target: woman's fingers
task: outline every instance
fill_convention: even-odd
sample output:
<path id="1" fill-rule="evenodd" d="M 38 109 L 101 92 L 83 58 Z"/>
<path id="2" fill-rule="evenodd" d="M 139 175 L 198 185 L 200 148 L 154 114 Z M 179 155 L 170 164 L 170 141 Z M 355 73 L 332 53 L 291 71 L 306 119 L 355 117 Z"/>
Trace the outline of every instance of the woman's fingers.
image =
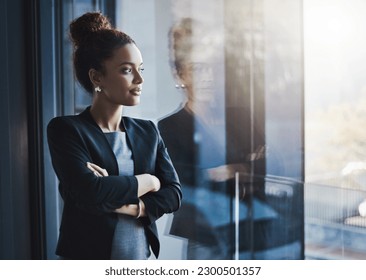
<path id="1" fill-rule="evenodd" d="M 99 173 L 98 172 L 95 168 L 90 165 L 90 163 L 87 163 L 87 165 L 88 169 L 92 171 L 93 172 L 95 176 L 100 177 L 102 177 L 102 175 L 103 174 Z"/>
<path id="2" fill-rule="evenodd" d="M 87 166 L 96 176 L 101 177 L 108 176 L 108 173 L 106 169 L 104 169 L 93 163 L 87 162 Z"/>

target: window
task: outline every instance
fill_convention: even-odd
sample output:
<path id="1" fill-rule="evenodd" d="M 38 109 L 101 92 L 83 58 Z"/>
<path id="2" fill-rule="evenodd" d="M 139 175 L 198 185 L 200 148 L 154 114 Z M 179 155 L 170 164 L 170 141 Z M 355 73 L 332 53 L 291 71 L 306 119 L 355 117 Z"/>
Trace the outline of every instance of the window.
<path id="1" fill-rule="evenodd" d="M 363 126 L 365 119 L 365 67 L 363 61 L 366 54 L 365 50 L 366 44 L 363 27 L 366 23 L 362 12 L 366 7 L 366 3 L 362 1 L 330 1 L 326 0 L 318 1 L 306 0 L 304 4 L 305 86 L 305 132 L 306 182 L 305 191 L 306 221 L 305 233 L 306 251 L 308 258 L 331 259 L 364 259 L 366 252 L 363 240 L 366 233 L 366 220 L 364 211 L 360 207 L 366 197 L 365 164 L 365 138 Z"/>

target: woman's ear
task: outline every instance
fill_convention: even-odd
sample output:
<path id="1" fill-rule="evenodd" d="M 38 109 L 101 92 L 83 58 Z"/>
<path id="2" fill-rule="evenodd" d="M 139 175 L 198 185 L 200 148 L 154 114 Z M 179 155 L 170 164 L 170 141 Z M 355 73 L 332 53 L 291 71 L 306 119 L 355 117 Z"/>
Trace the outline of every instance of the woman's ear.
<path id="1" fill-rule="evenodd" d="M 175 77 L 175 81 L 180 85 L 180 88 L 184 88 L 188 90 L 188 89 L 192 87 L 192 82 L 193 84 L 192 78 L 192 74 L 190 70 L 183 66 L 178 70 L 176 71 L 174 77 Z"/>
<path id="2" fill-rule="evenodd" d="M 186 79 L 184 71 L 180 70 L 178 70 L 174 69 L 173 71 L 173 75 L 176 82 L 176 83 L 180 85 L 181 84 L 185 84 L 186 80 L 185 77 Z"/>
<path id="3" fill-rule="evenodd" d="M 88 73 L 90 80 L 94 86 L 95 87 L 100 86 L 101 84 L 101 80 L 102 74 L 98 71 L 92 68 L 91 68 Z"/>

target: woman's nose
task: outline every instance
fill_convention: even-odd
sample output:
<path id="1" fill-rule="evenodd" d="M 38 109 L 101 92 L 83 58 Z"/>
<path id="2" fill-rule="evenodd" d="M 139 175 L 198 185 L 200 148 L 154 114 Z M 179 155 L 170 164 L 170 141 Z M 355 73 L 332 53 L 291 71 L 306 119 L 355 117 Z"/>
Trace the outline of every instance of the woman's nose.
<path id="1" fill-rule="evenodd" d="M 142 84 L 144 81 L 142 74 L 140 71 L 136 71 L 134 78 L 134 81 L 132 81 L 136 84 Z"/>

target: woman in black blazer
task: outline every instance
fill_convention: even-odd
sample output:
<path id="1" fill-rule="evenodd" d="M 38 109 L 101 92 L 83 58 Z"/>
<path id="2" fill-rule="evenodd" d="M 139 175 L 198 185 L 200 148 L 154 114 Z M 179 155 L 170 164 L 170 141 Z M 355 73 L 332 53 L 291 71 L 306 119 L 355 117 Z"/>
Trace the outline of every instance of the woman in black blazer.
<path id="1" fill-rule="evenodd" d="M 76 76 L 83 87 L 94 96 L 92 105 L 79 115 L 53 118 L 48 126 L 48 140 L 53 166 L 60 182 L 59 190 L 64 202 L 64 206 L 56 254 L 66 259 L 148 259 L 151 249 L 157 258 L 159 253 L 159 241 L 155 221 L 164 214 L 174 212 L 180 207 L 181 193 L 179 180 L 158 130 L 151 121 L 122 117 L 123 106 L 134 106 L 140 102 L 143 66 L 141 54 L 134 42 L 129 36 L 111 27 L 107 19 L 101 13 L 88 13 L 70 23 L 70 31 L 74 46 L 74 64 Z"/>

